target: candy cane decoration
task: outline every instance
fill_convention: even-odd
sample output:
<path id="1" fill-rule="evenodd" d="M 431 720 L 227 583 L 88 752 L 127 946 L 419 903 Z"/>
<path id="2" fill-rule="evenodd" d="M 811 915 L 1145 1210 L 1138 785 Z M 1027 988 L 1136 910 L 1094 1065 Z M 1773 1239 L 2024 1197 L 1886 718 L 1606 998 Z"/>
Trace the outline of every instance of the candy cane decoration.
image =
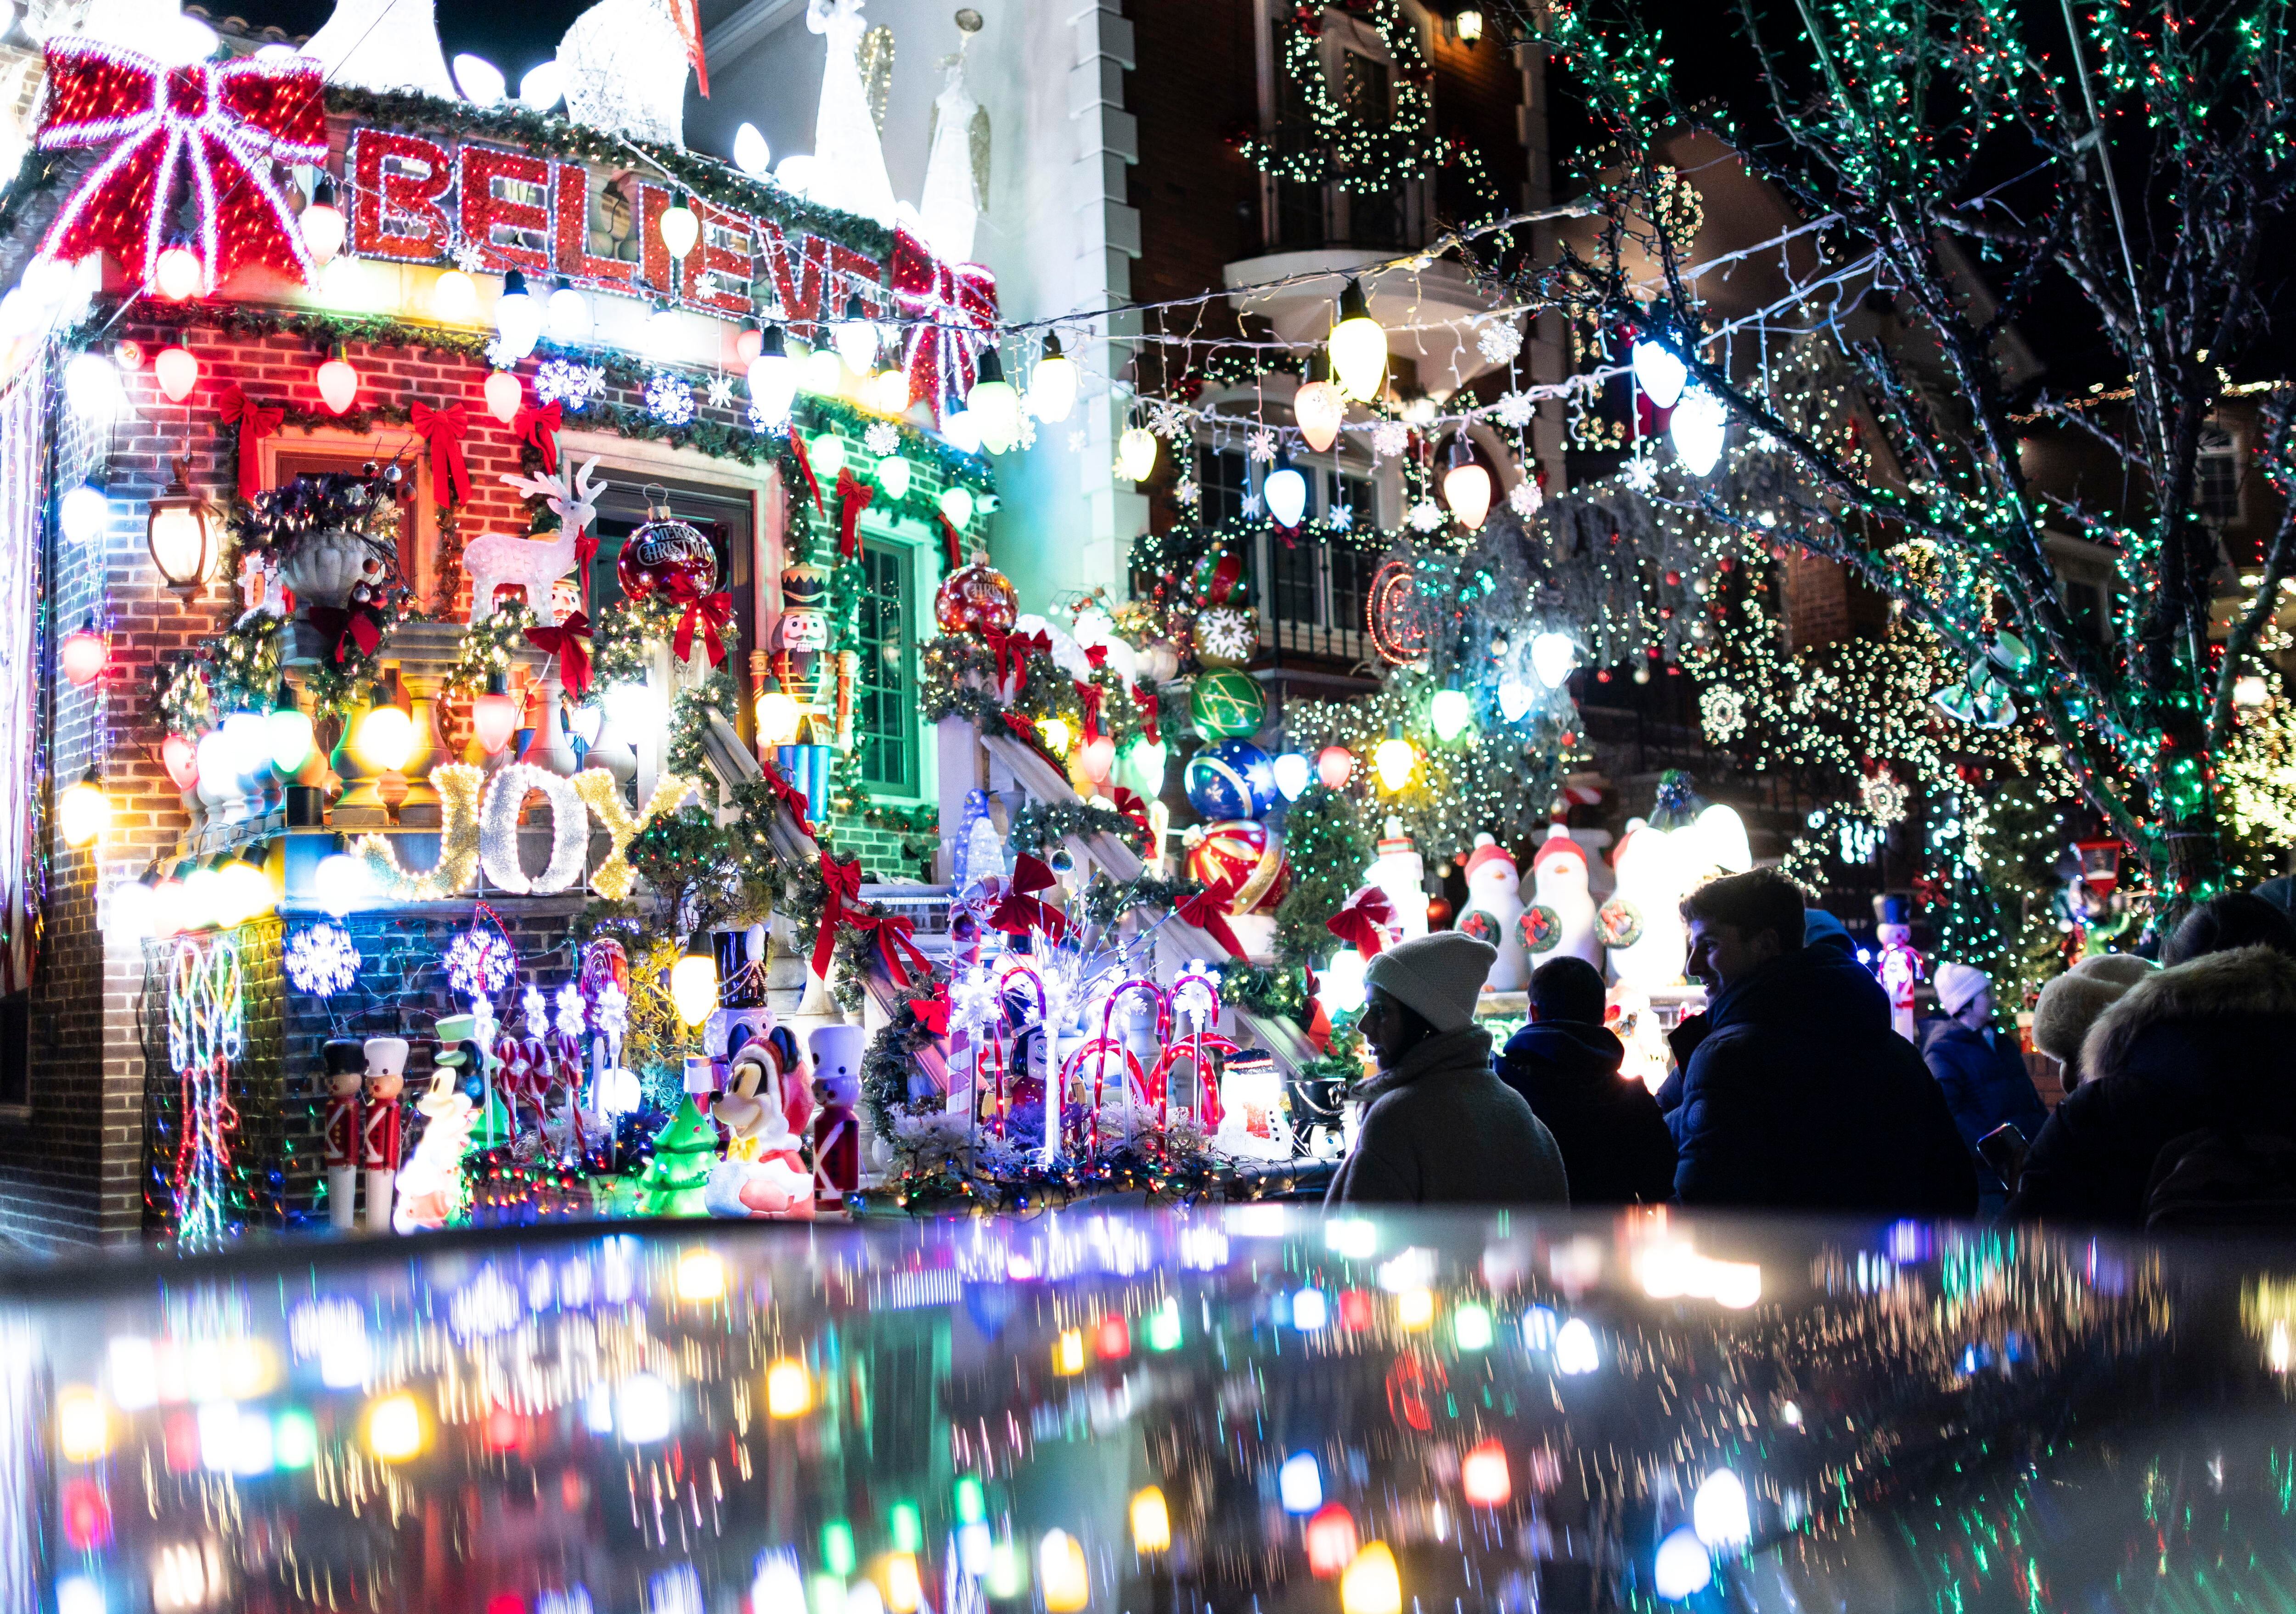
<path id="1" fill-rule="evenodd" d="M 1217 1036 L 1217 1028 L 1223 1012 L 1216 979 L 1200 961 L 1193 961 L 1176 979 L 1167 999 L 1173 1015 L 1185 1014 L 1189 1025 L 1188 1040 L 1192 1049 L 1192 1067 L 1197 1077 L 1197 1119 L 1200 1127 L 1218 1126 L 1220 1118 L 1218 1100 L 1205 1078 L 1201 1053 L 1210 1026 L 1215 1042 L 1232 1053 L 1235 1046 Z M 1168 1070 L 1171 1061 L 1168 1056 L 1159 1060 L 1158 1072 Z"/>
<path id="2" fill-rule="evenodd" d="M 1111 1039 L 1113 1009 L 1125 994 L 1137 990 L 1146 992 L 1157 1013 L 1157 1040 L 1160 1046 L 1166 1041 L 1170 1023 L 1170 1003 L 1167 993 L 1151 978 L 1134 978 L 1120 983 L 1104 1002 L 1101 1042 L 1107 1043 Z M 1150 1096 L 1139 1062 L 1127 1049 L 1132 1076 L 1141 1082 L 1141 1095 L 1144 1104 Z M 1168 1102 L 1164 1096 L 1158 1097 L 1158 1131 L 1166 1132 L 1168 1122 Z M 1096 1101 L 1095 1110 L 1095 1128 L 1097 1125 L 1098 1105 Z"/>
<path id="3" fill-rule="evenodd" d="M 179 1238 L 188 1241 L 219 1239 L 226 1230 L 227 1200 L 225 1182 L 230 1159 L 228 1138 L 240 1121 L 226 1092 L 229 1067 L 243 1050 L 242 970 L 237 949 L 228 938 L 218 937 L 206 951 L 192 939 L 179 941 L 172 962 L 167 1006 L 170 1063 L 180 1077 L 179 1139 L 171 1188 Z"/>
<path id="4" fill-rule="evenodd" d="M 1114 1040 L 1103 1036 L 1086 1040 L 1064 1062 L 1060 1077 L 1064 1091 L 1070 1077 L 1079 1074 L 1086 1056 L 1093 1056 L 1094 1104 L 1087 1120 L 1087 1156 L 1096 1159 L 1100 1148 L 1099 1110 L 1104 1096 L 1104 1073 L 1110 1053 L 1120 1053 L 1125 1062 L 1128 1082 L 1136 1085 L 1144 1081 L 1145 1073 L 1136 1053 Z"/>

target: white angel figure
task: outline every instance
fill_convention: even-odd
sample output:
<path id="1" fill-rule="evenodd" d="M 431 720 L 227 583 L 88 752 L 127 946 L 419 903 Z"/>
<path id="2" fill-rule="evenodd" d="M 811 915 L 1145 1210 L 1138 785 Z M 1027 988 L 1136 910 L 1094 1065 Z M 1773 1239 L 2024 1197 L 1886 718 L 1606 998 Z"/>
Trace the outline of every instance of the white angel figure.
<path id="1" fill-rule="evenodd" d="M 695 60 L 690 0 L 602 0 L 577 19 L 562 40 L 555 58 L 564 75 L 566 111 L 570 120 L 600 130 L 682 149 L 683 111 L 687 75 Z"/>
<path id="2" fill-rule="evenodd" d="M 868 24 L 862 14 L 864 0 L 808 0 L 807 26 L 811 32 L 826 37 L 827 52 L 818 109 L 808 194 L 818 202 L 889 224 L 895 217 L 896 204 L 858 53 Z"/>
<path id="3" fill-rule="evenodd" d="M 920 225 L 925 242 L 943 264 L 971 261 L 977 222 L 987 201 L 990 144 L 989 118 L 971 92 L 965 79 L 965 51 L 961 49 L 941 59 L 946 85 L 933 102 L 927 163 L 920 207 Z"/>
<path id="4" fill-rule="evenodd" d="M 378 91 L 410 90 L 451 101 L 459 98 L 439 43 L 433 0 L 339 0 L 327 22 L 302 45 L 300 53 L 321 63 L 331 84 Z"/>

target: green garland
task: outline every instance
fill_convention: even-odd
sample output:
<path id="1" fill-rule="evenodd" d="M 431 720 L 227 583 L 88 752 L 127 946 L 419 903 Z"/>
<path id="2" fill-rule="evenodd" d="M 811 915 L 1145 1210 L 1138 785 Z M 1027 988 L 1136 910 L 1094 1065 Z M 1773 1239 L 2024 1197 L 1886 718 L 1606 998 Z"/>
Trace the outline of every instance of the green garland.
<path id="1" fill-rule="evenodd" d="M 451 694 L 468 697 L 484 692 L 491 677 L 498 673 L 506 676 L 512 664 L 512 652 L 527 645 L 526 629 L 536 625 L 535 615 L 523 601 L 507 601 L 497 605 L 490 617 L 467 627 L 458 643 L 455 661 L 444 680 L 444 688 Z"/>
<path id="2" fill-rule="evenodd" d="M 1234 962 L 1222 971 L 1220 995 L 1224 1003 L 1265 1015 L 1283 1017 L 1305 1027 L 1313 1015 L 1301 970 L 1286 963 L 1272 967 Z"/>
<path id="3" fill-rule="evenodd" d="M 1082 800 L 1044 802 L 1031 801 L 1013 815 L 1007 837 L 1008 848 L 1017 853 L 1038 854 L 1048 845 L 1072 836 L 1082 838 L 1102 833 L 1117 835 L 1137 854 L 1145 848 L 1145 836 L 1136 821 L 1111 808 L 1095 807 Z"/>

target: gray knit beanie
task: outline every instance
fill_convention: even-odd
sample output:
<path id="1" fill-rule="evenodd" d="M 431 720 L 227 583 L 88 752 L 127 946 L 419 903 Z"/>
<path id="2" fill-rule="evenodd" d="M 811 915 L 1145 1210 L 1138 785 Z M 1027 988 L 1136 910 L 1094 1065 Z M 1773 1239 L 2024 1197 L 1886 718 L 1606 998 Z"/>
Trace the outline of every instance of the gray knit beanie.
<path id="1" fill-rule="evenodd" d="M 1479 994 L 1498 952 L 1492 946 L 1456 931 L 1439 931 L 1385 949 L 1368 963 L 1365 977 L 1367 987 L 1376 987 L 1416 1012 L 1438 1031 L 1459 1030 L 1472 1025 Z"/>

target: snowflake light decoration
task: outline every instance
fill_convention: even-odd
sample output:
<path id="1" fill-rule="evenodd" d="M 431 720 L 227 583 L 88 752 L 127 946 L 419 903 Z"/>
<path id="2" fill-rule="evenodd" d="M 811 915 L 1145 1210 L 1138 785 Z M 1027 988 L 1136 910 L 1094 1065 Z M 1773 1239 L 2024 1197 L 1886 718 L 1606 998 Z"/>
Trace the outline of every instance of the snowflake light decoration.
<path id="1" fill-rule="evenodd" d="M 1025 411 L 1021 414 L 1016 447 L 1023 452 L 1034 447 L 1037 437 L 1037 420 L 1034 414 Z"/>
<path id="2" fill-rule="evenodd" d="M 323 922 L 296 933 L 288 942 L 283 964 L 291 983 L 300 991 L 324 999 L 349 988 L 356 980 L 362 959 L 347 931 L 336 923 Z"/>
<path id="3" fill-rule="evenodd" d="M 551 358 L 538 365 L 534 382 L 537 395 L 543 404 L 558 403 L 569 410 L 578 412 L 586 406 L 596 390 L 603 390 L 603 372 L 574 361 Z"/>
<path id="4" fill-rule="evenodd" d="M 1086 445 L 1089 437 L 1085 430 L 1079 428 L 1070 430 L 1067 440 L 1069 451 L 1073 452 L 1081 452 Z"/>
<path id="5" fill-rule="evenodd" d="M 457 268 L 467 274 L 481 272 L 487 266 L 484 250 L 475 242 L 464 241 L 459 242 L 453 248 L 451 256 Z"/>
<path id="6" fill-rule="evenodd" d="M 1486 322 L 1478 328 L 1476 339 L 1478 348 L 1486 361 L 1495 365 L 1509 364 L 1518 356 L 1522 345 L 1522 332 L 1512 320 Z"/>
<path id="7" fill-rule="evenodd" d="M 1184 507 L 1193 507 L 1197 504 L 1201 492 L 1193 479 L 1184 476 L 1176 484 L 1173 491 L 1176 501 Z"/>
<path id="8" fill-rule="evenodd" d="M 752 431 L 761 435 L 779 432 L 784 430 L 789 422 L 785 419 L 777 421 L 768 418 L 755 402 L 748 406 L 746 412 L 746 420 Z"/>
<path id="9" fill-rule="evenodd" d="M 1265 464 L 1273 463 L 1276 454 L 1276 434 L 1270 429 L 1261 426 L 1250 433 L 1248 441 L 1248 456 L 1251 461 Z"/>
<path id="10" fill-rule="evenodd" d="M 697 300 L 706 300 L 715 296 L 719 289 L 715 271 L 704 271 L 696 277 L 690 295 Z"/>
<path id="11" fill-rule="evenodd" d="M 1502 396 L 1493 407 L 1494 415 L 1499 423 L 1511 430 L 1521 430 L 1529 423 L 1536 414 L 1536 403 L 1527 392 L 1514 391 Z"/>
<path id="12" fill-rule="evenodd" d="M 1726 742 L 1739 736 L 1746 731 L 1745 700 L 1742 693 L 1728 684 L 1716 684 L 1706 689 L 1700 697 L 1701 721 L 1706 734 L 1712 742 Z"/>
<path id="13" fill-rule="evenodd" d="M 718 408 L 726 408 L 731 406 L 733 400 L 733 382 L 729 377 L 720 373 L 710 376 L 706 384 L 707 397 L 710 406 Z"/>
<path id="14" fill-rule="evenodd" d="M 1507 502 L 1510 508 L 1518 517 L 1527 520 L 1536 515 L 1543 504 L 1543 494 L 1534 475 L 1524 474 L 1508 492 Z"/>
<path id="15" fill-rule="evenodd" d="M 897 455 L 900 447 L 900 436 L 898 429 L 889 422 L 872 422 L 864 431 L 864 443 L 868 452 L 878 456 Z"/>
<path id="16" fill-rule="evenodd" d="M 1371 433 L 1371 444 L 1375 456 L 1384 459 L 1399 457 L 1408 446 L 1409 430 L 1403 422 L 1392 421 L 1382 421 L 1374 425 Z"/>
<path id="17" fill-rule="evenodd" d="M 649 412 L 661 423 L 674 427 L 688 424 L 693 418 L 695 410 L 692 388 L 684 379 L 663 371 L 650 377 L 644 388 L 644 402 Z"/>
<path id="18" fill-rule="evenodd" d="M 1431 534 L 1441 527 L 1445 520 L 1442 509 L 1431 499 L 1421 499 L 1410 508 L 1406 519 L 1411 528 L 1423 534 Z"/>
<path id="19" fill-rule="evenodd" d="M 573 981 L 570 980 L 562 986 L 555 996 L 554 1027 L 560 1035 L 570 1040 L 578 1037 L 586 1028 L 585 1008 L 579 989 Z"/>
<path id="20" fill-rule="evenodd" d="M 1240 510 L 1242 516 L 1247 519 L 1256 519 L 1261 515 L 1263 511 L 1262 500 L 1259 493 L 1247 494 L 1241 502 Z"/>
<path id="21" fill-rule="evenodd" d="M 1352 528 L 1354 521 L 1354 513 L 1351 504 L 1333 504 L 1326 516 L 1326 526 L 1334 532 L 1347 532 Z"/>
<path id="22" fill-rule="evenodd" d="M 548 1028 L 547 1006 L 545 993 L 537 981 L 529 979 L 521 991 L 521 1013 L 529 1036 L 540 1037 Z"/>
<path id="23" fill-rule="evenodd" d="M 1877 826 L 1884 826 L 1898 822 L 1905 816 L 1908 806 L 1909 793 L 1905 784 L 1883 767 L 1864 774 L 1858 788 L 1860 806 Z"/>
<path id="24" fill-rule="evenodd" d="M 1655 486 L 1657 472 L 1655 460 L 1647 455 L 1637 455 L 1628 462 L 1620 473 L 1620 479 L 1626 487 L 1638 493 L 1648 494 Z"/>
<path id="25" fill-rule="evenodd" d="M 456 937 L 447 947 L 442 962 L 450 985 L 459 996 L 491 998 L 510 983 L 515 970 L 515 954 L 507 940 L 498 933 L 473 929 Z"/>
<path id="26" fill-rule="evenodd" d="M 1151 431 L 1159 437 L 1172 438 L 1183 435 L 1188 429 L 1188 412 L 1185 406 L 1173 401 L 1160 399 L 1152 404 L 1149 410 L 1148 425 Z"/>

